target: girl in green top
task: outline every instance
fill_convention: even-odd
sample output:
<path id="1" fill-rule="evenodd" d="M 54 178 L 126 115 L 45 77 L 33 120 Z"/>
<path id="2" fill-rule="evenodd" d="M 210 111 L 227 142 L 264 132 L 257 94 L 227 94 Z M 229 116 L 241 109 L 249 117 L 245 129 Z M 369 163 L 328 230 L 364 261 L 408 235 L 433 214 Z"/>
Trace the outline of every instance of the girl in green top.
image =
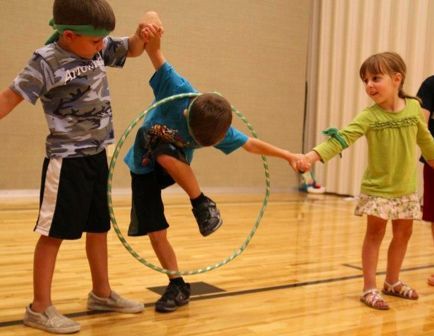
<path id="1" fill-rule="evenodd" d="M 391 52 L 372 55 L 360 67 L 360 76 L 365 85 L 365 92 L 376 103 L 365 109 L 346 127 L 334 133 L 332 137 L 306 154 L 305 158 L 311 165 L 319 160 L 326 162 L 361 137 L 366 135 L 368 146 L 368 166 L 363 176 L 360 199 L 355 210 L 355 215 L 367 214 L 367 227 L 362 250 L 362 261 L 364 280 L 363 293 L 360 300 L 370 307 L 377 309 L 390 309 L 377 289 L 376 282 L 376 271 L 380 246 L 385 233 L 387 221 L 391 219 L 393 228 L 393 237 L 389 245 L 386 276 L 382 293 L 412 300 L 418 299 L 417 292 L 398 278 L 412 230 L 413 220 L 421 218 L 420 206 L 416 190 L 416 145 L 418 145 L 429 165 L 434 166 L 434 141 L 427 128 L 418 100 L 404 93 L 403 89 L 406 73 L 405 63 L 398 54 Z"/>

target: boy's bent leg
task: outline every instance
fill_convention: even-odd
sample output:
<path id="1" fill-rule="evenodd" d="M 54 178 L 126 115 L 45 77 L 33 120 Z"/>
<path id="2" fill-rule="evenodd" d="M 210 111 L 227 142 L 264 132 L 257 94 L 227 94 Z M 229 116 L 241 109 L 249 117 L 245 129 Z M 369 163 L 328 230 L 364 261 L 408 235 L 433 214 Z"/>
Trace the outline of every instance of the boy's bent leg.
<path id="1" fill-rule="evenodd" d="M 181 155 L 176 148 L 172 146 L 174 153 L 170 152 L 170 148 L 160 148 L 159 151 L 165 153 L 158 155 L 157 160 L 158 164 L 185 190 L 189 196 L 193 207 L 192 211 L 199 226 L 200 233 L 204 236 L 208 236 L 219 228 L 223 222 L 221 218 L 220 213 L 216 206 L 216 203 L 201 193 L 199 185 L 191 166 L 177 158 Z"/>
<path id="2" fill-rule="evenodd" d="M 107 311 L 113 311 L 125 313 L 138 313 L 144 311 L 144 304 L 139 302 L 134 301 L 123 298 L 115 292 L 111 290 L 108 277 L 108 265 L 107 242 L 107 233 L 87 233 L 86 244 L 86 250 L 92 276 L 93 289 L 88 296 L 88 310 Z"/>
<path id="3" fill-rule="evenodd" d="M 168 153 L 158 155 L 157 160 L 158 163 L 189 196 L 191 200 L 197 197 L 201 194 L 199 185 L 194 173 L 190 165 L 172 156 L 176 154 Z"/>

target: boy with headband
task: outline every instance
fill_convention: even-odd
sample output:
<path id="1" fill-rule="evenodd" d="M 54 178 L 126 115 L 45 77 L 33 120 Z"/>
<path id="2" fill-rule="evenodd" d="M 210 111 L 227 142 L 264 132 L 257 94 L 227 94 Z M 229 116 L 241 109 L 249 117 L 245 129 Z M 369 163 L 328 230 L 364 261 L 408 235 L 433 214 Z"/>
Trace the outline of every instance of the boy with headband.
<path id="1" fill-rule="evenodd" d="M 162 33 L 162 28 L 152 24 L 139 23 L 135 34 L 128 38 L 114 38 L 107 36 L 115 27 L 115 17 L 109 4 L 104 0 L 54 0 L 53 19 L 50 24 L 56 30 L 45 46 L 35 51 L 29 63 L 8 88 L 0 92 L 0 118 L 4 117 L 24 99 L 34 105 L 39 97 L 50 129 L 46 141 L 46 157 L 43 164 L 39 215 L 34 230 L 40 234 L 34 253 L 34 295 L 32 303 L 25 310 L 24 325 L 55 333 L 72 333 L 80 330 L 80 325 L 57 311 L 51 300 L 51 287 L 57 254 L 63 240 L 79 239 L 86 231 L 86 252 L 91 272 L 93 286 L 87 300 L 88 310 L 111 311 L 127 313 L 143 312 L 144 304 L 124 299 L 112 290 L 108 278 L 107 233 L 111 227 L 106 195 L 108 170 L 105 147 L 114 141 L 111 106 L 105 66 L 123 67 L 126 57 L 141 55 L 149 39 Z"/>

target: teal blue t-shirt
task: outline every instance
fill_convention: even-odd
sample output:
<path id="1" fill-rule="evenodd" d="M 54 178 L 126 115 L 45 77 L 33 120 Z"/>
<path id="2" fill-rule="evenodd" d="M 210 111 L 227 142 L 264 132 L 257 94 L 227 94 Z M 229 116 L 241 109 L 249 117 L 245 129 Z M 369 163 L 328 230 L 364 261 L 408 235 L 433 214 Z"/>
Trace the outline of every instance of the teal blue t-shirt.
<path id="1" fill-rule="evenodd" d="M 157 125 L 162 125 L 172 134 L 176 145 L 183 148 L 186 158 L 189 163 L 192 161 L 194 149 L 203 147 L 191 137 L 188 131 L 187 121 L 184 115 L 184 110 L 187 109 L 190 102 L 190 98 L 180 99 L 161 105 L 147 113 L 143 124 L 138 131 L 135 142 L 126 155 L 124 159 L 130 170 L 136 174 L 146 174 L 153 171 L 155 163 L 151 155 L 151 160 L 145 166 L 142 162 L 147 149 L 142 145 L 142 136 Z M 197 92 L 187 80 L 178 74 L 172 66 L 166 62 L 155 72 L 150 81 L 150 85 L 153 90 L 156 102 L 157 101 L 176 94 Z M 229 154 L 244 145 L 248 141 L 248 136 L 233 127 L 230 127 L 223 140 L 214 146 L 225 154 Z"/>

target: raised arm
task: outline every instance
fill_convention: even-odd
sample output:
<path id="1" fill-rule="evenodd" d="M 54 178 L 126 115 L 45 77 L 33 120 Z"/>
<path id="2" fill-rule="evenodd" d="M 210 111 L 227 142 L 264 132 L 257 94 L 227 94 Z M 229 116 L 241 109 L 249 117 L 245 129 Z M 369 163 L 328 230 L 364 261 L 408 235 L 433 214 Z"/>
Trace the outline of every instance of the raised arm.
<path id="1" fill-rule="evenodd" d="M 146 44 L 145 49 L 155 69 L 158 70 L 166 61 L 166 60 L 161 50 L 161 39 L 163 31 L 160 32 L 162 33 L 153 35 Z M 162 28 L 161 20 L 156 12 L 146 12 L 147 21 L 152 23 Z"/>
<path id="2" fill-rule="evenodd" d="M 160 48 L 161 38 L 157 37 L 148 42 L 146 46 L 146 51 L 156 71 L 157 70 L 166 62 L 166 60 Z"/>
<path id="3" fill-rule="evenodd" d="M 9 88 L 6 89 L 0 92 L 0 120 L 4 117 L 16 107 L 23 99 L 22 97 L 13 91 Z"/>
<path id="4" fill-rule="evenodd" d="M 149 41 L 157 36 L 160 38 L 164 31 L 164 29 L 157 13 L 150 11 L 145 13 L 138 26 L 134 34 L 129 37 L 128 44 L 128 57 L 136 57 L 141 55 L 145 49 L 146 45 Z"/>
<path id="5" fill-rule="evenodd" d="M 309 165 L 305 162 L 299 161 L 304 159 L 304 155 L 300 154 L 296 154 L 273 145 L 259 139 L 250 137 L 247 142 L 242 146 L 247 151 L 251 153 L 280 158 L 286 160 L 293 169 L 298 172 L 301 171 L 306 171 L 310 169 Z"/>

